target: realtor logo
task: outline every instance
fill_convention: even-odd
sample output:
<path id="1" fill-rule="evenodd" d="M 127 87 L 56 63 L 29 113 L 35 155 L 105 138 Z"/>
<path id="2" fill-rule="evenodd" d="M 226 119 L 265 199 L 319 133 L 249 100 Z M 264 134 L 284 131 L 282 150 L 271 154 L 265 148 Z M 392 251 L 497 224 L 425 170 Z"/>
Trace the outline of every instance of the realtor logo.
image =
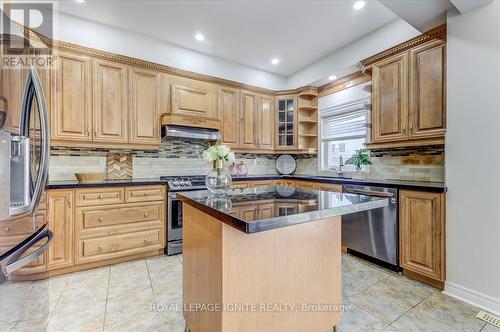
<path id="1" fill-rule="evenodd" d="M 10 1 L 8 2 L 0 0 L 1 28 L 1 63 L 2 67 L 50 66 L 53 62 L 51 48 L 36 34 L 31 31 L 35 30 L 51 41 L 54 31 L 54 6 L 57 4 L 52 1 Z"/>

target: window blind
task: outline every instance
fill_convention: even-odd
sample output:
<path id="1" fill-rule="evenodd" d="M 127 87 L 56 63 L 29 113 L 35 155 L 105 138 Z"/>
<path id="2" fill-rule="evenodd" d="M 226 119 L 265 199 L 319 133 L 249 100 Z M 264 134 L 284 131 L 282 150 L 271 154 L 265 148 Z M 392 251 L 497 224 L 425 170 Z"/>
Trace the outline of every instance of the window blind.
<path id="1" fill-rule="evenodd" d="M 331 113 L 321 118 L 321 141 L 327 141 L 345 139 L 361 138 L 366 136 L 366 111 L 363 107 L 362 109 L 352 110 L 346 113 Z"/>

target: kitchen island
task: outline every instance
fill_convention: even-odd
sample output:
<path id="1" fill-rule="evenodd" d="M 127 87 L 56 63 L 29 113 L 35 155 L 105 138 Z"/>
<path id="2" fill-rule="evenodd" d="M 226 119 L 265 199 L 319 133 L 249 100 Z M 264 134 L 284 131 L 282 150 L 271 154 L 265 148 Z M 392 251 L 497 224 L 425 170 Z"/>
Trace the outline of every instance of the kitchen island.
<path id="1" fill-rule="evenodd" d="M 326 331 L 340 322 L 342 312 L 341 267 L 341 215 L 388 206 L 387 199 L 350 194 L 276 186 L 231 190 L 227 196 L 211 196 L 208 191 L 184 192 L 177 193 L 184 203 L 183 214 L 183 291 L 184 315 L 188 330 L 195 332 L 200 331 Z"/>

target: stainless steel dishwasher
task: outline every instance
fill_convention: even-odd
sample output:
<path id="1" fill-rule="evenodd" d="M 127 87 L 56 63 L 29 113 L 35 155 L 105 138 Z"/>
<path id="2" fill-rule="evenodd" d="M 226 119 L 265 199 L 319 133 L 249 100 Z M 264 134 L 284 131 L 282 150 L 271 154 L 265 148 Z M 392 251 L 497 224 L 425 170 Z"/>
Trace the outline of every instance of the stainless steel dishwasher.
<path id="1" fill-rule="evenodd" d="M 343 185 L 343 192 L 348 193 L 359 194 L 368 196 L 385 197 L 389 198 L 389 204 L 387 207 L 346 215 L 342 217 L 342 244 L 349 249 L 376 259 L 388 264 L 395 268 L 399 267 L 399 242 L 398 203 L 398 190 L 394 188 L 389 188 L 372 186 L 352 185 Z"/>

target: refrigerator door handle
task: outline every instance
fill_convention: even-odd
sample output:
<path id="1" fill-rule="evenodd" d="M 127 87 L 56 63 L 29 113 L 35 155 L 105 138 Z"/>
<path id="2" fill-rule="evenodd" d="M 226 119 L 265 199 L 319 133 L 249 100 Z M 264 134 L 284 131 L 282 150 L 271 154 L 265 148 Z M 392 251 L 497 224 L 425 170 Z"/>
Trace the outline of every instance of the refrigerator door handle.
<path id="1" fill-rule="evenodd" d="M 36 212 L 41 196 L 43 193 L 47 181 L 50 153 L 50 131 L 48 119 L 48 112 L 43 90 L 39 76 L 35 68 L 33 66 L 29 69 L 29 73 L 25 85 L 23 100 L 23 115 L 21 118 L 21 135 L 27 137 L 29 136 L 29 117 L 34 97 L 36 98 L 37 102 L 40 119 L 40 132 L 41 136 L 40 149 L 40 164 L 38 168 L 38 175 L 28 211 L 32 214 Z"/>
<path id="2" fill-rule="evenodd" d="M 0 264 L 0 267 L 4 275 L 7 275 L 19 269 L 33 261 L 42 255 L 48 248 L 53 237 L 53 234 L 50 230 L 46 229 L 37 234 L 32 239 L 27 242 L 23 244 L 14 252 L 3 260 Z M 20 258 L 25 252 L 44 239 L 48 239 L 45 243 L 37 249 L 28 255 L 22 258 Z"/>

